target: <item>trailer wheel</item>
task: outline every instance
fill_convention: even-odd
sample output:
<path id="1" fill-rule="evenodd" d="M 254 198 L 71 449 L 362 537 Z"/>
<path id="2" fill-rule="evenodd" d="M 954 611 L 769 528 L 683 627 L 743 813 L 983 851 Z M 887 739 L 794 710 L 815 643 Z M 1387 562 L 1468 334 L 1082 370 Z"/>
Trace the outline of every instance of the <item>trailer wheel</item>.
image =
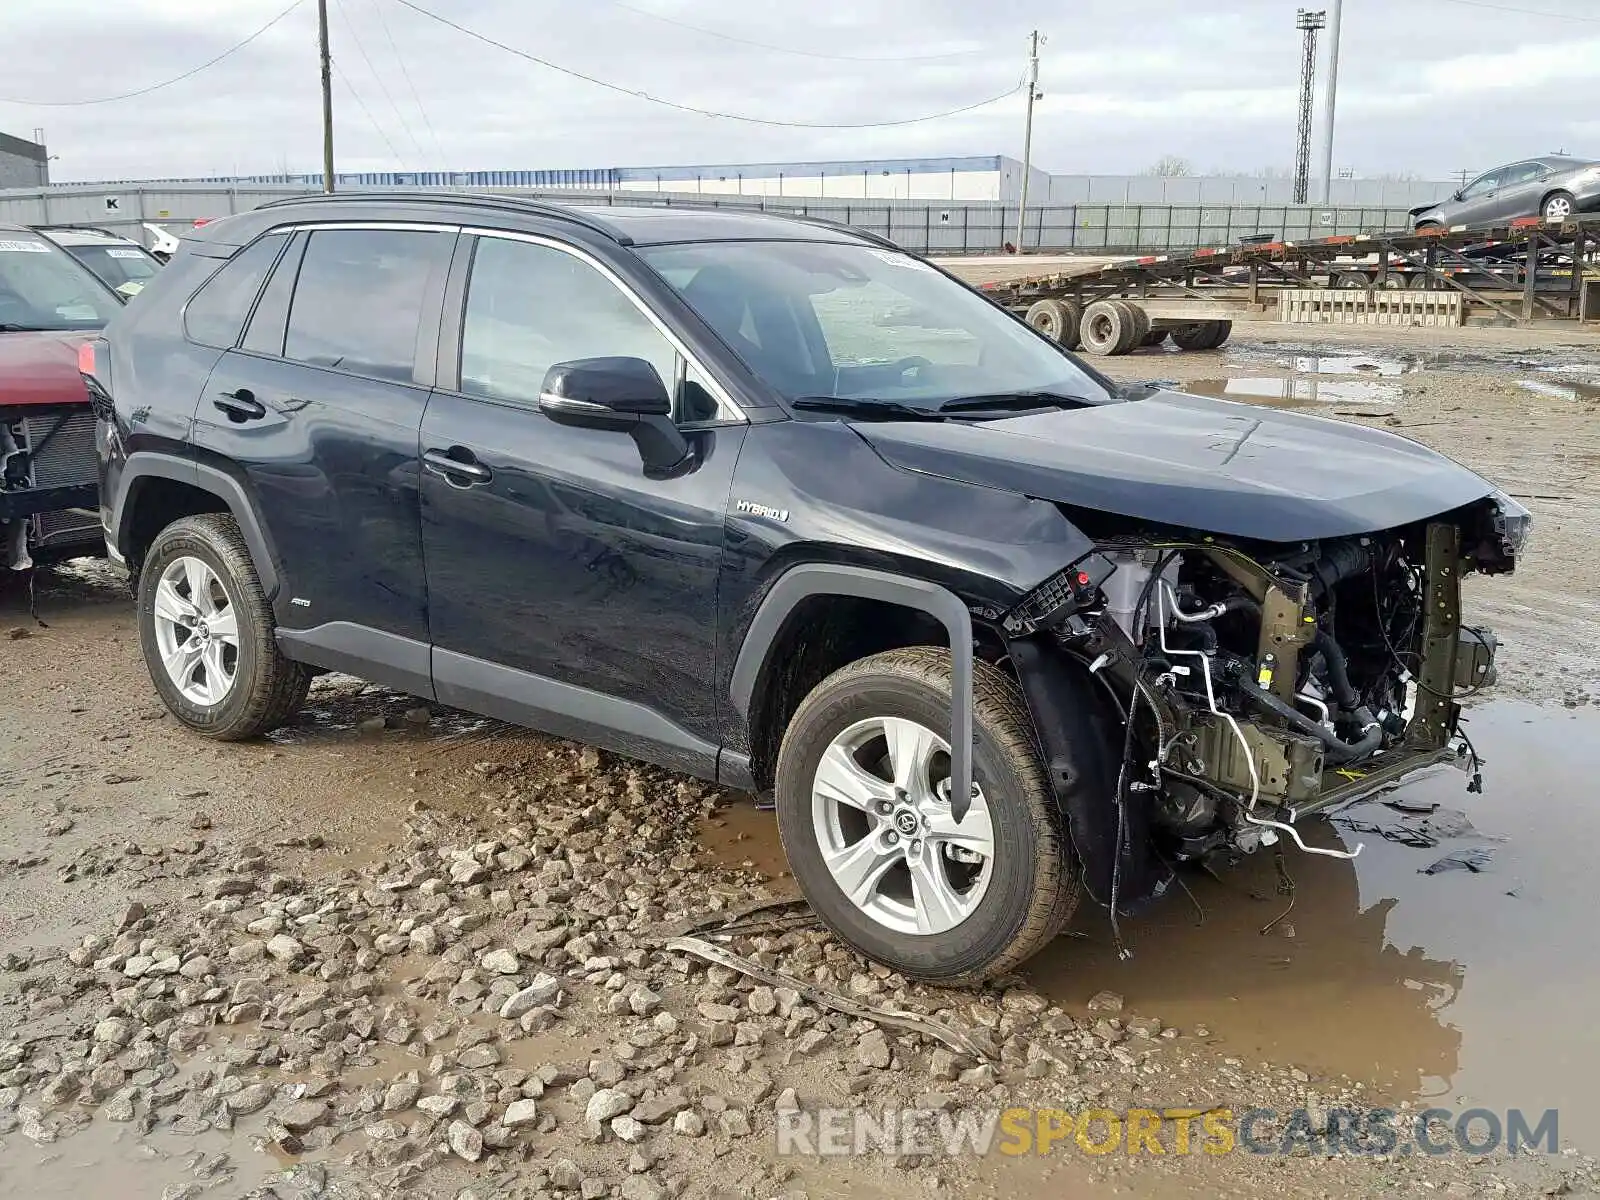
<path id="1" fill-rule="evenodd" d="M 1135 333 L 1132 348 L 1142 346 L 1145 338 L 1150 332 L 1151 328 L 1150 317 L 1144 308 L 1139 304 L 1126 300 L 1117 300 L 1112 303 L 1119 305 L 1128 312 L 1134 325 Z"/>
<path id="2" fill-rule="evenodd" d="M 1357 271 L 1343 271 L 1335 273 L 1331 281 L 1334 288 L 1341 289 L 1368 289 L 1371 285 L 1371 280 L 1365 273 Z"/>
<path id="3" fill-rule="evenodd" d="M 1407 276 L 1399 274 L 1391 273 L 1379 280 L 1378 287 L 1383 290 L 1403 290 L 1407 288 Z"/>
<path id="4" fill-rule="evenodd" d="M 1410 282 L 1410 289 L 1419 291 L 1428 290 L 1432 287 L 1433 282 L 1430 276 L 1425 272 L 1419 272 L 1411 277 Z"/>
<path id="5" fill-rule="evenodd" d="M 1076 351 L 1082 349 L 1081 328 L 1083 309 L 1077 302 L 1062 299 L 1059 303 L 1064 313 L 1062 331 L 1058 340 L 1065 350 Z"/>
<path id="6" fill-rule="evenodd" d="M 1060 342 L 1067 327 L 1065 308 L 1061 301 L 1053 299 L 1042 299 L 1035 302 L 1027 309 L 1025 319 L 1030 326 L 1055 341 Z"/>
<path id="7" fill-rule="evenodd" d="M 1138 323 L 1125 303 L 1101 300 L 1091 304 L 1085 309 L 1080 326 L 1083 349 L 1098 356 L 1117 356 L 1127 354 L 1138 341 Z"/>
<path id="8" fill-rule="evenodd" d="M 1154 347 L 1162 345 L 1167 339 L 1170 331 L 1165 328 L 1157 328 L 1148 332 L 1140 344 L 1144 347 Z"/>
<path id="9" fill-rule="evenodd" d="M 1180 349 L 1192 351 L 1215 349 L 1223 344 L 1231 333 L 1231 321 L 1206 321 L 1177 327 L 1171 333 L 1174 342 Z"/>

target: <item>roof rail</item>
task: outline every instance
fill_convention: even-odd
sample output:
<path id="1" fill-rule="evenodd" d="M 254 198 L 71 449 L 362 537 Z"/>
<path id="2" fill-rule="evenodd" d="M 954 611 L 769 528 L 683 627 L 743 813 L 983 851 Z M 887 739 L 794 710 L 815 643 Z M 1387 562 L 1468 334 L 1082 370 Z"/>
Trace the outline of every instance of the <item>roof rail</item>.
<path id="1" fill-rule="evenodd" d="M 102 227 L 87 224 L 71 223 L 45 223 L 31 225 L 30 228 L 40 231 L 52 230 L 59 231 L 68 231 L 98 234 L 120 240 L 132 240 L 123 235 Z"/>
<path id="2" fill-rule="evenodd" d="M 772 216 L 848 233 L 854 237 L 897 252 L 917 257 L 923 256 L 907 250 L 887 237 L 840 221 L 808 215 L 777 212 L 762 209 L 749 211 L 756 212 L 760 215 Z"/>
<path id="3" fill-rule="evenodd" d="M 492 193 L 430 189 L 426 191 L 359 191 L 330 194 L 317 193 L 279 198 L 262 204 L 258 208 L 276 208 L 319 203 L 334 199 L 445 206 L 466 203 L 568 221 L 600 234 L 621 245 L 632 245 L 632 239 L 614 228 L 565 206 L 535 199 Z"/>

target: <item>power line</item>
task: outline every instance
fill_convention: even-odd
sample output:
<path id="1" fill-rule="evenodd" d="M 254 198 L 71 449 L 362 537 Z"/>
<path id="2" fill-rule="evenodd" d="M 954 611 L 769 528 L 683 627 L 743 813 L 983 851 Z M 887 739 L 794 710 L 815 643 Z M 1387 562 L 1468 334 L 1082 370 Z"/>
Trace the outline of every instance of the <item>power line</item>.
<path id="1" fill-rule="evenodd" d="M 403 157 L 385 131 L 377 121 L 351 81 L 339 67 L 336 59 L 332 61 L 334 73 L 344 85 L 363 113 L 389 149 L 396 163 L 403 165 Z"/>
<path id="2" fill-rule="evenodd" d="M 1488 2 L 1488 0 L 1446 0 L 1446 2 L 1459 4 L 1476 8 L 1555 19 L 1600 24 L 1600 17 L 1587 16 L 1530 9 Z"/>
<path id="3" fill-rule="evenodd" d="M 371 0 L 379 22 L 428 134 L 439 157 L 439 165 L 442 170 L 447 166 L 448 157 L 430 119 L 425 106 L 415 85 L 402 54 L 383 13 L 384 0 Z"/>
<path id="4" fill-rule="evenodd" d="M 296 0 L 257 30 L 211 59 L 179 75 L 152 85 L 117 95 L 68 101 L 44 101 L 8 98 L 0 98 L 0 102 L 39 107 L 75 107 L 107 103 L 140 97 L 179 83 L 204 71 L 243 49 L 274 27 L 302 4 L 305 0 Z"/>
<path id="5" fill-rule="evenodd" d="M 880 57 L 828 54 L 781 46 L 745 38 L 696 25 L 641 8 L 620 0 L 608 0 L 612 5 L 652 20 L 732 43 L 765 50 L 821 60 L 869 63 L 899 63 L 946 60 L 988 53 L 986 48 L 935 54 Z"/>
<path id="6" fill-rule="evenodd" d="M 337 6 L 341 16 L 359 53 L 367 65 L 380 91 L 399 122 L 402 131 L 420 158 L 425 158 L 426 154 L 410 129 L 409 125 L 372 60 L 360 38 L 353 20 L 346 9 L 345 4 L 340 0 Z"/>
<path id="7" fill-rule="evenodd" d="M 615 92 L 684 112 L 762 126 L 791 128 L 849 130 L 903 126 L 955 116 L 991 105 L 1014 94 L 1022 86 L 1019 82 L 1001 93 L 961 107 L 941 112 L 897 120 L 843 124 L 781 121 L 700 108 L 655 96 L 641 90 L 626 87 L 561 65 L 498 41 L 420 6 L 410 0 L 395 0 L 405 7 L 474 39 L 541 66 Z"/>

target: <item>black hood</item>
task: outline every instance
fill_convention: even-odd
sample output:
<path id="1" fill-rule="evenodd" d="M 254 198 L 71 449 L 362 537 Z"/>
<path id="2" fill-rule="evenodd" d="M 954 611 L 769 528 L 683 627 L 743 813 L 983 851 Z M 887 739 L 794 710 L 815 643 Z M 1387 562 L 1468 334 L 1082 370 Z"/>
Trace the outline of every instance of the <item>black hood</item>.
<path id="1" fill-rule="evenodd" d="M 860 422 L 854 427 L 888 462 L 902 468 L 1024 494 L 1036 498 L 1229 537 L 1285 542 L 1373 532 L 1444 513 L 1492 493 L 1492 484 L 1446 457 L 1397 435 L 1323 418 L 1173 392 L 1159 392 L 1147 399 L 978 422 Z"/>

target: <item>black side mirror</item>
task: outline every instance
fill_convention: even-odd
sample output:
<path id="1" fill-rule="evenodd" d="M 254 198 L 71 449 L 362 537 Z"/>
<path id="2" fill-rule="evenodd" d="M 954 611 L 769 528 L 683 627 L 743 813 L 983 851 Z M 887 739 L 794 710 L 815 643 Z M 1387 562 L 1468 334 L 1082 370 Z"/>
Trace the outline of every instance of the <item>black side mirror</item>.
<path id="1" fill-rule="evenodd" d="M 540 411 L 556 422 L 569 426 L 626 432 L 633 437 L 648 473 L 668 474 L 681 466 L 690 454 L 689 444 L 671 419 L 671 401 L 664 383 L 650 362 L 634 357 L 604 357 L 557 363 L 550 367 L 543 382 L 539 402 Z"/>

